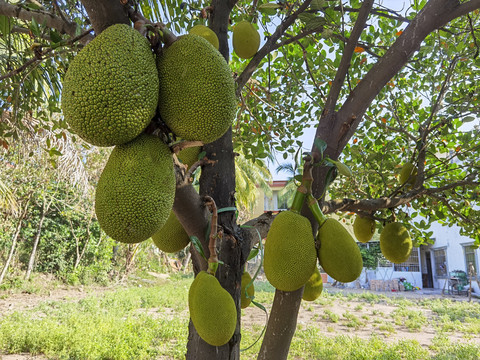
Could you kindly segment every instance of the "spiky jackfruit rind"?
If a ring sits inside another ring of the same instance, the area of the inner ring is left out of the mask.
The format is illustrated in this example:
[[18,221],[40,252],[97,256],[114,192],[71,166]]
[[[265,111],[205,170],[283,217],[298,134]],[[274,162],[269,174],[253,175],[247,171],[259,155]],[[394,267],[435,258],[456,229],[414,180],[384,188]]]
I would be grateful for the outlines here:
[[413,246],[411,237],[406,227],[401,223],[397,222],[393,222],[387,224],[380,233],[380,249],[385,258],[390,261],[397,264],[405,262],[410,256]]
[[168,146],[155,136],[142,134],[131,142],[116,146],[112,151],[98,182],[95,195],[95,210],[100,226],[111,238],[124,243],[137,243],[148,239],[159,230],[165,224],[172,208],[176,186],[172,154]]
[[194,26],[189,30],[189,34],[194,34],[200,36],[204,38],[208,41],[218,50],[219,48],[219,41],[217,36],[215,32],[205,25],[198,24]]
[[125,143],[135,138],[146,128],[155,113],[158,102],[158,96],[159,82],[155,59],[148,40],[133,28],[125,24],[116,24],[107,28],[82,49],[70,64],[63,83],[62,100],[62,108],[65,119],[73,132],[90,144],[101,146],[111,146]]
[[234,50],[238,57],[244,59],[248,59],[254,56],[257,52],[259,48],[260,44],[260,36],[256,28],[249,22],[245,20],[242,20],[234,26],[233,31],[232,42]]
[[403,165],[399,175],[399,181],[400,185],[404,185],[406,183],[413,185],[415,184],[417,176],[417,169],[415,165],[410,162],[408,162]]
[[344,283],[352,282],[360,276],[363,268],[363,260],[358,245],[341,223],[329,217],[319,229],[317,236],[317,240],[320,245],[318,251],[318,256],[320,264],[327,274],[337,281]]
[[265,275],[272,286],[283,291],[294,291],[300,288],[307,282],[314,270],[316,262],[316,257],[315,244],[310,223],[308,219],[301,215],[292,211],[285,211],[278,214],[275,218],[270,228],[265,242],[264,263],[264,267]]
[[321,294],[323,290],[323,280],[320,271],[316,266],[314,272],[309,279],[305,284],[304,291],[302,297],[303,300],[308,301],[313,301],[317,299]]
[[235,330],[237,319],[237,313],[234,301],[230,294],[222,288],[218,280],[212,275],[202,271],[197,274],[189,290],[188,301],[190,316],[193,324],[199,335],[204,341],[213,346],[221,346],[227,343],[233,335]]
[[363,217],[359,215],[356,215],[353,226],[353,230],[356,238],[359,242],[365,243],[369,242],[372,238],[375,232],[375,228],[376,224],[374,220],[368,217]]
[[186,164],[189,169],[194,163],[198,161],[198,157],[200,153],[201,147],[199,146],[195,146],[197,147],[192,147],[186,148],[180,151],[177,155],[178,159],[184,164]]
[[152,235],[152,239],[155,245],[161,250],[168,253],[174,253],[179,251],[185,248],[189,244],[190,240],[188,235],[180,222],[172,210],[166,222],[159,231]]
[[[246,287],[251,281],[252,279],[249,273],[245,271],[242,276],[241,281],[241,308],[243,309],[249,306],[253,297],[255,292],[253,282],[247,289]],[[247,292],[248,296],[247,298],[246,294]]]
[[160,99],[158,107],[162,119],[175,135],[186,140],[208,143],[215,141],[223,135],[231,125],[235,116],[237,103],[235,93],[235,84],[229,67],[222,55],[205,39],[195,34],[188,34],[182,36],[164,51],[163,55],[158,57],[157,65],[160,82]]

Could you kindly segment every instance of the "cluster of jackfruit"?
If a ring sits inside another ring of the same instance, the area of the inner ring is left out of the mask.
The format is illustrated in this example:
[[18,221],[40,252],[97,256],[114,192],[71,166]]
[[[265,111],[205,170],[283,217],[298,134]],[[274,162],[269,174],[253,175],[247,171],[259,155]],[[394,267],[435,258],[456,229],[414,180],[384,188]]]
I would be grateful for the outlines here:
[[[147,39],[129,25],[116,24],[107,28],[79,52],[70,65],[63,83],[62,108],[66,120],[72,130],[88,143],[98,146],[116,146],[100,178],[96,193],[96,213],[101,226],[110,237],[121,242],[136,243],[155,235],[155,243],[168,251],[174,251],[188,243],[186,233],[172,212],[175,183],[171,151],[159,138],[143,134],[157,111],[173,133],[187,140],[209,142],[216,140],[224,134],[233,121],[236,105],[234,81],[227,63],[218,51],[218,39],[210,29],[200,26],[192,28],[190,34],[181,37],[167,48],[156,58]],[[200,148],[185,150],[179,157],[187,166],[196,161]],[[171,241],[175,233],[175,244],[166,242],[166,237]]]

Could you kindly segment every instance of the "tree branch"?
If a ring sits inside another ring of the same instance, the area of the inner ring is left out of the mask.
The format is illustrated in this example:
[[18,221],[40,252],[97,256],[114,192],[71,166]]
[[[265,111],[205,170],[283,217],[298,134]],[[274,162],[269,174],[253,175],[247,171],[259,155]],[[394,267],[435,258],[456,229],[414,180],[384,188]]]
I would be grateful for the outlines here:
[[342,88],[349,68],[351,63],[351,59],[358,41],[363,31],[374,2],[373,0],[365,0],[362,4],[359,14],[347,43],[346,43],[340,63],[330,89],[324,108],[324,112],[333,112],[337,103],[340,92]]
[[[404,205],[416,199],[426,196],[434,196],[439,193],[459,187],[468,186],[476,187],[480,185],[480,182],[471,180],[467,178],[464,180],[436,188],[425,188],[415,189],[400,196],[391,198],[385,197],[374,199],[361,200],[344,198],[345,199],[336,199],[323,202],[322,206],[322,210],[325,214],[334,213],[338,211],[347,212],[356,212],[363,211],[370,212],[383,209],[393,208]],[[470,178],[476,175],[475,174],[471,174]]]
[[339,111],[337,118],[342,120],[335,123],[335,133],[340,136],[337,148],[339,154],[348,141],[355,132],[366,110],[373,100],[381,90],[400,69],[406,64],[408,60],[419,48],[424,39],[433,31],[440,28],[453,19],[463,15],[480,7],[480,0],[473,0],[460,5],[457,0],[430,0],[406,28],[387,52],[369,71],[364,78],[350,94]]
[[[77,34],[77,30],[78,24],[72,21],[65,20],[49,12],[42,10],[34,10],[26,9],[20,5],[16,5],[7,3],[3,0],[0,0],[0,14],[9,17],[17,18],[21,20],[29,22],[33,19],[39,24],[45,23],[47,27],[54,28],[63,34],[67,34],[73,37]],[[88,37],[83,39],[84,44],[89,41],[94,37]]]
[[312,0],[305,0],[303,4],[293,13],[289,16],[279,25],[277,27],[275,31],[268,39],[264,45],[254,56],[250,61],[246,67],[236,80],[237,84],[236,94],[239,98],[239,96],[243,87],[256,69],[264,57],[274,49],[274,46],[278,40],[284,33],[293,22],[297,19],[298,15],[305,11],[310,4]]

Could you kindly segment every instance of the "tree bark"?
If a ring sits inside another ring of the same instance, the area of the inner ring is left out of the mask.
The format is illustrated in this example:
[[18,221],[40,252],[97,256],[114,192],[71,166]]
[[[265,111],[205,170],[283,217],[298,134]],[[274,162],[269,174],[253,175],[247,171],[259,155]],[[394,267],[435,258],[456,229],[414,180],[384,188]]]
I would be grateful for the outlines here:
[[103,30],[112,25],[119,23],[130,24],[128,13],[119,0],[81,0],[81,1],[87,12],[91,23],[96,34],[100,34]]
[[12,239],[12,245],[10,250],[9,255],[0,275],[0,284],[2,283],[8,270],[11,261],[12,261],[16,248],[16,246],[21,229],[22,222],[26,215],[28,209],[28,205],[30,201],[31,197],[31,195],[26,202],[25,206],[18,220],[17,226],[14,235]]

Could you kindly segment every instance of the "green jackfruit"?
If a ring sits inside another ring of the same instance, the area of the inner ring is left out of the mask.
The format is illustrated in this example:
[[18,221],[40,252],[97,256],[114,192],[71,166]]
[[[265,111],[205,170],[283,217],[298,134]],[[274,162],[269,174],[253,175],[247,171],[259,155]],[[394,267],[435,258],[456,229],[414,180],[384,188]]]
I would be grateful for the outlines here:
[[397,222],[393,222],[386,225],[380,234],[380,249],[385,258],[394,263],[404,263],[409,257],[413,247],[411,238],[406,227],[402,224]]
[[148,40],[133,28],[125,24],[116,24],[107,28],[82,49],[70,64],[63,83],[62,100],[62,107],[64,116],[72,131],[89,143],[98,146],[111,146],[125,143],[135,138],[145,129],[155,114],[158,101],[159,82],[155,59]]
[[168,253],[172,253],[177,252],[183,249],[187,246],[190,241],[190,239],[188,235],[173,211],[171,211],[169,216],[166,222],[161,229],[152,235],[152,239],[155,245],[161,250]]
[[363,217],[357,214],[353,225],[353,229],[356,239],[362,243],[366,243],[371,240],[375,232],[375,226],[376,228],[375,220],[367,217]]
[[207,26],[198,24],[198,25],[193,26],[189,31],[190,34],[195,34],[204,38],[208,41],[218,50],[219,48],[219,41],[217,36],[215,32],[208,27]]
[[417,168],[412,163],[408,162],[403,165],[401,170],[400,172],[399,179],[400,185],[404,185],[406,183],[413,185],[415,184],[417,176]]
[[192,147],[186,148],[180,151],[177,156],[182,163],[187,165],[188,168],[196,162],[198,161],[198,156],[200,153],[201,148],[202,147],[198,146],[196,147]]
[[109,236],[118,241],[126,243],[137,243],[148,239],[159,230],[166,222],[173,205],[176,184],[173,166],[173,158],[169,147],[158,138],[152,135],[142,134],[131,142],[121,145],[117,145],[112,151],[98,182],[95,197],[95,210],[100,226]]
[[276,288],[283,291],[293,291],[298,289],[304,285],[313,273],[316,262],[316,257],[315,244],[310,223],[308,219],[299,214],[292,211],[285,211],[278,214],[275,218],[268,232],[265,243],[264,264],[265,275],[270,283]]
[[326,273],[336,280],[345,283],[352,282],[360,276],[363,268],[363,260],[358,245],[341,223],[334,219],[328,218],[318,230],[317,239],[320,245],[318,252],[318,256],[320,264]]
[[318,298],[321,294],[323,290],[323,280],[321,276],[321,274],[318,268],[319,267],[315,267],[315,271],[314,272],[306,283],[305,285],[303,294],[302,299],[306,301],[313,301]]
[[[242,276],[241,283],[241,307],[242,309],[248,307],[250,304],[255,292],[253,282],[247,289],[246,287],[251,281],[252,279],[249,273],[245,271]],[[247,292],[248,296],[247,298],[246,294]]]
[[229,67],[222,55],[205,39],[194,34],[182,36],[164,51],[163,55],[158,57],[157,65],[160,82],[160,100],[158,105],[161,118],[172,131],[177,136],[190,141],[201,141],[205,143],[213,142],[222,136],[232,124],[235,114],[237,105],[234,81]]
[[236,327],[237,317],[236,307],[233,298],[226,290],[222,288],[218,280],[212,275],[202,270],[195,278],[189,290],[188,301],[190,316],[193,324],[199,335],[204,341],[213,346],[221,346],[227,343],[233,335]]
[[258,32],[254,26],[250,22],[243,20],[238,23],[234,26],[233,31],[232,41],[234,50],[238,57],[244,59],[248,59],[254,56],[257,52],[259,48],[260,44],[260,36]]

